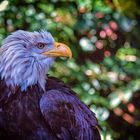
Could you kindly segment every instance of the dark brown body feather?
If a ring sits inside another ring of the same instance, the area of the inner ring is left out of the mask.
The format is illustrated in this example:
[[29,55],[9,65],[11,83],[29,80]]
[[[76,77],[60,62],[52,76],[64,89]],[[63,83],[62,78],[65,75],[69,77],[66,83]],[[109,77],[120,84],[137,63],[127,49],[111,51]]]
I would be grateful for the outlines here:
[[55,78],[50,77],[47,79],[46,90],[45,94],[37,85],[31,87],[30,86],[26,92],[21,92],[20,88],[18,88],[14,91],[8,88],[2,80],[0,82],[0,140],[100,140],[100,136],[97,129],[96,130],[97,122],[94,113],[91,112],[86,105],[83,104],[71,89],[62,82]]

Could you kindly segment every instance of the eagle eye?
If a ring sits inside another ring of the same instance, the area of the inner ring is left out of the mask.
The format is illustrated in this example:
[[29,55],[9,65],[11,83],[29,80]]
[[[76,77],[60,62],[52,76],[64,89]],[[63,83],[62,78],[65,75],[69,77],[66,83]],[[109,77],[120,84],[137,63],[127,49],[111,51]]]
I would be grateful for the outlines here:
[[38,43],[37,46],[39,49],[43,49],[45,46],[46,45],[42,43]]

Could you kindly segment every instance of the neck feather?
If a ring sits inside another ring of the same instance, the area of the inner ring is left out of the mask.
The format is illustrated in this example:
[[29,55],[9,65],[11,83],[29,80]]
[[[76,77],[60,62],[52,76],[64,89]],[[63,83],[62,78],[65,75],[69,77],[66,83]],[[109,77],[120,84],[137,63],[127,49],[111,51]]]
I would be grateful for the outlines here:
[[15,88],[18,86],[20,86],[22,91],[26,91],[27,88],[32,85],[37,84],[45,91],[46,75],[51,65],[53,60],[48,58],[49,59],[42,58],[38,58],[38,59],[34,56],[30,56],[23,50],[25,49],[18,51],[5,51],[5,48],[2,48],[0,54],[0,77],[5,81],[6,85],[10,87]]

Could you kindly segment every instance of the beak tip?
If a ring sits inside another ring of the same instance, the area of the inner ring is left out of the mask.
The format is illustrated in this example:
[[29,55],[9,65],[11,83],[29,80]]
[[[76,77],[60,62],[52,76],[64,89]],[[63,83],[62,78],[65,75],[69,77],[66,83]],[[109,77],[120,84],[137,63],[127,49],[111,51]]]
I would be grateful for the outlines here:
[[69,56],[70,61],[72,58],[72,52]]
[[72,52],[70,48],[68,50],[68,54],[67,52],[69,59],[72,59]]

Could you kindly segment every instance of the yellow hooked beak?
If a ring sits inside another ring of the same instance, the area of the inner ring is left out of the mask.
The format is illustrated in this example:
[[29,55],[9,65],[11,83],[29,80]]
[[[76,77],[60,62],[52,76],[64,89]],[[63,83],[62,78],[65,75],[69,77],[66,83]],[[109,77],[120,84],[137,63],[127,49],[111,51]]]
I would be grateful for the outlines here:
[[42,53],[45,55],[56,57],[69,57],[71,60],[72,56],[72,53],[70,48],[66,45],[62,43],[55,42],[54,44],[54,48],[52,50]]

